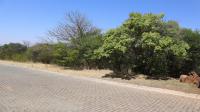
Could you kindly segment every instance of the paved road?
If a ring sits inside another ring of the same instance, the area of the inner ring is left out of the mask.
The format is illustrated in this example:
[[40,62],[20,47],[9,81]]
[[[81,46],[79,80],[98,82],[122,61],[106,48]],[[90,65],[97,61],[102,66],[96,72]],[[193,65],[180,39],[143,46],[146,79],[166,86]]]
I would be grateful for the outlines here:
[[200,112],[200,100],[165,94],[136,89],[126,87],[103,83],[87,80],[83,78],[78,78],[70,76],[65,76],[59,75],[52,73],[44,72],[22,68],[8,66],[4,65],[0,65],[0,112]]

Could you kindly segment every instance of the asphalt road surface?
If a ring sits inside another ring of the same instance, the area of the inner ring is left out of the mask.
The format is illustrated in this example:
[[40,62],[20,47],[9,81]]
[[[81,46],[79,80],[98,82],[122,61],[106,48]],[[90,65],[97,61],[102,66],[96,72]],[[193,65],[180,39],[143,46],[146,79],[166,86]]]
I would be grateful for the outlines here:
[[0,65],[0,112],[200,112],[200,100],[178,96],[136,89],[120,86],[105,83],[97,82],[83,78],[79,78],[71,76],[64,76],[53,73],[22,68],[18,67],[11,66],[5,65]]

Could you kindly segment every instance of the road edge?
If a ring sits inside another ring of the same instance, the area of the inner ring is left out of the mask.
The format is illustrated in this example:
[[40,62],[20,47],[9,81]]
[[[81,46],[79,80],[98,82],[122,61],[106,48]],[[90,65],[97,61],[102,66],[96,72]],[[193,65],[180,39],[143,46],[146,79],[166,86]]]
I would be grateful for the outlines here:
[[86,80],[98,83],[102,83],[106,84],[119,86],[122,87],[126,87],[136,89],[152,92],[156,92],[159,93],[172,95],[184,97],[196,99],[200,100],[200,96],[199,94],[189,93],[178,91],[167,89],[153,87],[138,85],[134,84],[130,84],[121,82],[118,82],[107,80],[97,78],[93,78],[89,77],[79,76],[67,74],[57,72],[53,71],[46,70],[37,68],[26,67],[17,65],[8,64],[0,63],[1,64],[7,66],[15,67],[24,68],[32,70],[42,71],[43,72],[52,73],[56,75],[67,76],[69,76],[75,78]]

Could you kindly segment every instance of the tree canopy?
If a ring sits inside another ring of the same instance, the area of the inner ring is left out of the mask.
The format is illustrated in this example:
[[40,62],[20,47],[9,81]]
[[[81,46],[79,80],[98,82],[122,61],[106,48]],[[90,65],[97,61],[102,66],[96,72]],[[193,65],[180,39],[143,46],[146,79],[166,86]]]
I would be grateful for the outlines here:
[[145,14],[143,15],[139,13],[131,13],[129,17],[119,28],[113,29],[107,32],[104,37],[104,44],[95,52],[98,58],[102,58],[104,57],[109,58],[114,69],[121,74],[125,71],[125,74],[127,74],[129,69],[134,70],[132,71],[137,71],[148,74],[166,74],[170,72],[170,57],[186,58],[188,54],[187,52],[190,47],[187,43],[181,40],[178,40],[171,36],[172,33],[177,30],[177,27],[169,27],[174,26],[173,22],[167,22],[163,21],[164,14],[157,15],[153,14]]

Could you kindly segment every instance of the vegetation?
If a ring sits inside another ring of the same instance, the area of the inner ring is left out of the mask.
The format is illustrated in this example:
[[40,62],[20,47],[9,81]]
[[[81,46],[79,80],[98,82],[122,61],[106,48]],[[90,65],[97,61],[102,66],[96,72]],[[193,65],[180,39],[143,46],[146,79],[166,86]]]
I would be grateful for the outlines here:
[[177,37],[169,36],[176,32],[177,28],[175,27],[169,27],[171,24],[171,22],[163,22],[163,15],[145,14],[144,15],[137,13],[132,13],[128,19],[119,28],[111,30],[106,34],[104,39],[104,43],[95,53],[100,59],[103,57],[109,58],[112,68],[116,73],[123,74],[132,74],[128,71],[133,71],[151,75],[158,75],[177,74],[182,71],[182,64],[179,62],[183,62],[188,56],[188,51],[190,47],[186,42],[182,40]]
[[61,24],[53,30],[49,32],[51,38],[56,41],[53,43],[42,43],[34,45],[30,47],[22,44],[16,43],[5,44],[0,47],[0,59],[20,61],[28,61],[57,64],[63,66],[80,69],[85,68],[89,69],[94,68],[108,68],[113,70],[115,74],[124,76],[131,75],[135,73],[142,73],[151,76],[163,76],[178,77],[181,73],[185,73],[194,70],[199,73],[200,73],[200,52],[200,32],[189,29],[181,28],[177,22],[173,21],[163,21],[164,14],[150,14],[131,13],[128,19],[120,26],[103,33],[96,27],[92,25],[90,21],[83,15],[77,12],[71,12],[66,17],[67,21]]
[[27,61],[27,57],[26,57],[25,53],[27,49],[27,46],[23,45],[19,43],[9,43],[11,44],[6,44],[2,46],[0,46],[0,59],[8,60],[21,61]]

